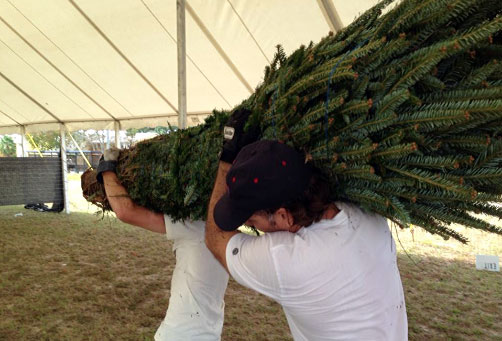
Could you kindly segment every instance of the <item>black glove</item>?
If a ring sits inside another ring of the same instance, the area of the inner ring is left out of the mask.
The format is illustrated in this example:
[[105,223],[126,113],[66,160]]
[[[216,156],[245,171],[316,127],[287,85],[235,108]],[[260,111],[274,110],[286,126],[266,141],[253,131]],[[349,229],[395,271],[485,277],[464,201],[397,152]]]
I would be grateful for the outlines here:
[[97,170],[97,174],[96,178],[99,183],[103,184],[103,178],[102,173],[108,171],[116,172],[117,161],[119,156],[120,151],[116,148],[106,149],[105,151],[99,162],[99,164]]
[[250,126],[245,133],[244,131],[244,127],[251,113],[251,111],[247,109],[239,109],[233,112],[224,128],[224,139],[223,148],[220,156],[220,160],[228,163],[232,163],[241,149],[245,146],[256,141],[258,139],[260,131],[258,126]]

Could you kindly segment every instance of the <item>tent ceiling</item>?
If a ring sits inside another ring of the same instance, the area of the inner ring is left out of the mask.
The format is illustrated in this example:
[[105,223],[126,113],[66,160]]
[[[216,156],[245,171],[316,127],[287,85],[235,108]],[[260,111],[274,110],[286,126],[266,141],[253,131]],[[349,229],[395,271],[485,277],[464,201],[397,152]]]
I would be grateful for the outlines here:
[[[123,128],[172,124],[177,125],[177,100],[176,0],[50,0],[44,1],[22,0],[0,0],[0,133],[16,133],[23,125],[28,131],[58,129],[58,123],[65,123],[72,129],[91,128],[95,129],[112,128],[114,121],[119,121]],[[350,2],[339,0],[187,0],[186,11],[187,91],[188,125],[198,124],[214,109],[230,109],[246,98],[261,81],[264,68],[273,57],[276,45],[280,43],[288,53],[311,41],[317,42],[333,28],[331,8],[335,8],[343,25],[347,25],[360,13],[374,4],[377,0],[358,0]]]

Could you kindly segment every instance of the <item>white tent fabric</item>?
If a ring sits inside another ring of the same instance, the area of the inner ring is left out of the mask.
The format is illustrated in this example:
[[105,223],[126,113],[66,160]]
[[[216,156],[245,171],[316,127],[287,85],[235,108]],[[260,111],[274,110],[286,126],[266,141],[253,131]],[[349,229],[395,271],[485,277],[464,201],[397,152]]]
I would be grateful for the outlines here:
[[[176,0],[0,0],[0,134],[59,129],[61,123],[65,123],[69,129],[112,129],[116,121],[122,128],[177,124],[178,112],[176,21]],[[187,101],[188,125],[198,125],[214,108],[229,110],[249,96],[262,79],[264,69],[273,57],[277,44],[281,44],[288,55],[302,44],[318,41],[334,28],[333,17],[340,19],[343,26],[347,25],[359,14],[376,3],[375,0],[233,0],[186,0]]]

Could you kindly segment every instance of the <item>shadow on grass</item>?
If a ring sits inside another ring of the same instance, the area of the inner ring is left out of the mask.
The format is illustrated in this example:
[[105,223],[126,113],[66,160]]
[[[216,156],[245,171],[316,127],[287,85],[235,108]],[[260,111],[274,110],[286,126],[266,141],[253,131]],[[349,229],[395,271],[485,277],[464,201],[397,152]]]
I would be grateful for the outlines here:
[[[61,214],[43,213],[26,210],[20,206],[0,207],[0,340],[150,340],[164,316],[169,297],[169,284],[175,259],[170,244],[163,236],[123,224],[110,215],[103,218],[84,213]],[[418,268],[405,254],[399,253],[399,265],[406,295],[410,340],[502,340],[502,274],[476,271],[473,262],[466,261],[461,257],[444,257],[447,248],[415,244],[415,249],[410,250],[412,259],[420,264]],[[226,294],[226,312],[222,340],[292,340],[281,308],[276,303],[231,281]],[[21,212],[23,216],[13,216]]]

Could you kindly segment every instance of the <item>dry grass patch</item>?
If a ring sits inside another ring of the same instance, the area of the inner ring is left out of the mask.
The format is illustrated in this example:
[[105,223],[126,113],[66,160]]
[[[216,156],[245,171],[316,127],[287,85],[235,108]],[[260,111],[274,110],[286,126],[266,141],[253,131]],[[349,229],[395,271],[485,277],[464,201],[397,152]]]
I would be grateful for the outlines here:
[[[0,340],[151,340],[163,317],[168,304],[170,278],[174,262],[170,243],[162,236],[123,224],[110,217],[102,219],[91,214],[78,212],[70,215],[37,212],[26,210],[20,206],[0,207]],[[472,241],[467,247],[453,241],[445,241],[416,229],[414,243],[408,230],[399,232],[399,238],[410,257],[399,251],[399,264],[406,295],[409,324],[410,340],[502,340],[502,274],[475,270],[474,257],[475,253],[502,255],[502,237],[474,231],[464,231]],[[276,303],[231,281],[226,294],[226,310],[223,340],[291,340],[284,314]],[[13,216],[22,211],[23,217]]]
[[[151,340],[167,309],[171,275],[175,262],[170,243],[162,236],[123,224],[111,217],[100,218],[89,214],[74,213],[70,215],[34,212],[18,206],[0,207],[0,340]],[[226,317],[223,340],[289,340],[290,336],[285,319],[279,306],[270,300],[231,281],[226,295]],[[13,217],[18,212],[23,212],[23,217]]]
[[0,300],[0,339],[14,340],[37,339],[122,339],[137,340],[151,335],[153,327],[162,317],[167,299],[164,294],[167,289],[171,271],[165,261],[167,243],[158,236],[87,215],[76,213],[69,216],[27,211],[19,218],[2,217],[0,242],[2,270]]
[[409,230],[397,232],[402,245],[397,240],[399,253],[399,265],[404,287],[407,304],[410,340],[502,340],[502,273],[498,272],[479,271],[475,269],[475,254],[502,255],[502,237],[479,231],[459,227],[455,228],[467,236],[471,241],[466,246],[451,240],[447,241],[418,229],[414,231],[414,241]]

